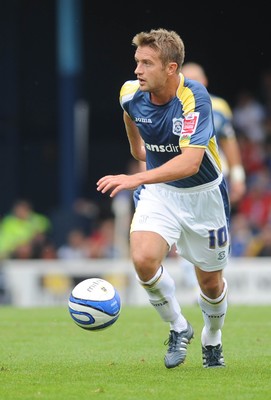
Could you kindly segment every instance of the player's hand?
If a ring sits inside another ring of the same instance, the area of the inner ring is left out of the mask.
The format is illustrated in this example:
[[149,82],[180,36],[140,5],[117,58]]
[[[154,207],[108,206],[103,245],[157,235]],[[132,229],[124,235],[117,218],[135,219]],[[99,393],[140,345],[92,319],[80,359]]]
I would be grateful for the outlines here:
[[122,190],[133,190],[137,188],[139,186],[140,182],[138,176],[137,178],[137,174],[131,175],[119,174],[121,175],[108,175],[101,178],[97,183],[97,191],[99,191],[102,193],[106,193],[107,191],[112,190],[109,197],[113,197]]
[[242,199],[245,194],[246,190],[246,186],[245,183],[241,182],[235,182],[230,184],[230,201],[232,205],[236,204],[237,203]]

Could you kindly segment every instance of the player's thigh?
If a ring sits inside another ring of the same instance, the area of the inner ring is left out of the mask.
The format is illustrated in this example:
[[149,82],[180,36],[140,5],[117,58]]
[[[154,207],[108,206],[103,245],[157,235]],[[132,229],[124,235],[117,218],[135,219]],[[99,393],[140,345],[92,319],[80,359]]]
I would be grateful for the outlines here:
[[169,249],[168,245],[165,239],[159,234],[155,232],[147,231],[135,231],[131,232],[130,239],[130,250],[132,259],[139,277],[143,275],[145,276],[150,274],[150,279],[160,266],[163,260],[167,254]]
[[140,194],[140,198],[138,201],[136,209],[131,224],[130,233],[135,232],[151,232],[159,234],[168,244],[169,248],[177,241],[180,235],[181,226],[180,222],[178,209],[180,206],[175,192],[171,192],[166,188],[159,185],[146,185],[145,189]]

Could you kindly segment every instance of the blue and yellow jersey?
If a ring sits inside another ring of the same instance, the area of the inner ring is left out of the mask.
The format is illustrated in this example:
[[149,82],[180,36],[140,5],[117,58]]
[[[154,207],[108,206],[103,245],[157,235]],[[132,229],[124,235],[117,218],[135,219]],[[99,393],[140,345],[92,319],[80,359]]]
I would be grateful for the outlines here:
[[126,81],[122,87],[120,93],[120,104],[123,109],[136,124],[144,141],[146,150],[146,163],[147,169],[152,169],[160,166],[172,158],[181,153],[181,149],[187,147],[200,147],[205,149],[205,154],[198,173],[190,177],[170,182],[167,184],[182,188],[194,187],[216,180],[221,173],[221,163],[216,140],[213,117],[210,95],[202,84],[185,78],[181,73],[181,79],[175,97],[167,103],[163,105],[156,105],[151,103],[149,93],[141,91],[137,80],[130,81]]
[[212,104],[213,112],[214,122],[218,144],[220,139],[235,137],[235,132],[233,128],[232,121],[232,112],[230,107],[228,103],[223,98],[210,94]]

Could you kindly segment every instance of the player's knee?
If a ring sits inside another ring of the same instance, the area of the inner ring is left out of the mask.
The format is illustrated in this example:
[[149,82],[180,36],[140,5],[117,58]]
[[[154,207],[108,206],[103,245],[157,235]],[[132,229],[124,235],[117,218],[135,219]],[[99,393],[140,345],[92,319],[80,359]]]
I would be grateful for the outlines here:
[[132,256],[133,263],[138,276],[141,280],[146,281],[147,281],[153,277],[157,271],[161,264],[161,260],[157,260],[157,257],[153,257],[149,254],[137,253]]
[[223,290],[223,286],[224,284],[222,279],[218,278],[210,277],[209,280],[207,276],[201,283],[200,281],[200,286],[203,293],[208,297],[212,299],[214,299],[218,298],[221,294]]
[[135,255],[137,256],[133,257],[133,262],[137,271],[142,271],[150,269],[157,269],[157,265],[159,268],[160,264],[159,261],[155,258],[153,258],[149,256],[139,255]]

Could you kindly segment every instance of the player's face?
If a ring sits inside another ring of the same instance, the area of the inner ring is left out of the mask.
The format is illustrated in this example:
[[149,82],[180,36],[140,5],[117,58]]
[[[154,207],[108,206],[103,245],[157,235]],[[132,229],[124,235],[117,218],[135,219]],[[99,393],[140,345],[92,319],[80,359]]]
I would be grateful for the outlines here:
[[159,54],[151,48],[147,46],[140,47],[139,45],[135,53],[135,60],[137,65],[135,71],[134,71],[137,76],[141,90],[147,92],[157,92],[163,88],[167,79],[167,72],[162,63],[159,57]]

